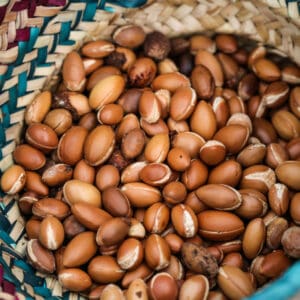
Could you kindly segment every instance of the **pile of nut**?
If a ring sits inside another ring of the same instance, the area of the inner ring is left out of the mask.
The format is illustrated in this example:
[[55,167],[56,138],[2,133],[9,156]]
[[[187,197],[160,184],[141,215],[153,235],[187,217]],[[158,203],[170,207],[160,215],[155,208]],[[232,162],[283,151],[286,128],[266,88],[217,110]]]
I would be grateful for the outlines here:
[[160,32],[145,33],[139,26],[129,25],[117,29],[113,36],[113,42],[102,40],[87,42],[78,53],[74,51],[66,56],[62,69],[62,81],[54,93],[45,91],[38,95],[26,109],[24,142],[16,147],[13,154],[15,164],[4,173],[1,180],[2,190],[9,194],[19,194],[19,207],[26,220],[27,258],[37,270],[49,274],[56,273],[62,286],[67,290],[81,293],[90,299],[167,300],[180,299],[239,299],[251,295],[258,288],[280,276],[300,255],[300,68],[283,57],[267,51],[264,46],[246,47],[239,45],[238,38],[227,34],[219,34],[212,38],[202,35],[169,39]]

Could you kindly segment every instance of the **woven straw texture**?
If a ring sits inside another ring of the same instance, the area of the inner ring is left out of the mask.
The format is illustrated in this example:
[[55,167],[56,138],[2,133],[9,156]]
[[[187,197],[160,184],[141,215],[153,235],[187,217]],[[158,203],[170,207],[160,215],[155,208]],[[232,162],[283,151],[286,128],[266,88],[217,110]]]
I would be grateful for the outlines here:
[[[103,1],[57,0],[13,1],[0,0],[0,51],[0,173],[12,164],[12,153],[21,133],[25,108],[42,89],[50,89],[58,81],[60,69],[65,55],[74,49],[79,49],[84,42],[101,38],[109,38],[116,27],[130,23],[141,25],[146,31],[159,30],[170,36],[186,35],[198,32],[223,32],[239,34],[276,48],[299,64],[300,60],[299,1],[293,1],[243,1],[235,2],[227,0],[212,1],[208,0],[168,0],[149,1],[146,5],[138,9],[121,7],[112,2],[104,5]],[[79,295],[72,293],[63,293],[61,287],[55,278],[34,272],[24,259],[26,240],[24,233],[24,220],[20,215],[16,200],[11,196],[3,195],[0,205],[0,281],[0,299],[59,299],[63,296],[69,299],[80,299]]]

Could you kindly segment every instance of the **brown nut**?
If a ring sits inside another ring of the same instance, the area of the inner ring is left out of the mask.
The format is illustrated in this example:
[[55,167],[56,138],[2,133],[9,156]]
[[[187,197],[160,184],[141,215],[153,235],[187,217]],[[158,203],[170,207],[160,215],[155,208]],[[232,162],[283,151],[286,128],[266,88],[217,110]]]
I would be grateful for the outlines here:
[[299,99],[300,89],[297,85],[295,88],[293,88],[290,94],[289,101],[289,106],[294,115],[298,117],[299,119],[300,115],[300,101]]
[[278,249],[280,246],[283,233],[288,229],[288,224],[287,220],[281,217],[277,217],[268,224],[267,227],[266,246],[273,250]]
[[242,269],[244,264],[244,259],[241,253],[237,252],[231,252],[226,255],[222,261],[222,266],[227,265],[233,266]]
[[123,184],[128,183],[136,182],[140,180],[139,174],[142,169],[148,164],[146,161],[138,161],[130,164],[123,169],[121,175],[121,181]]
[[82,202],[91,204],[97,207],[101,207],[101,195],[99,191],[96,187],[89,183],[84,182],[76,179],[73,179],[66,182],[63,187],[63,193],[65,201],[71,205],[72,205],[76,203]]
[[170,262],[170,258],[171,254],[169,246],[165,240],[163,238],[156,234],[151,234],[146,240],[144,246],[145,255],[145,259],[149,267],[156,270],[160,270],[168,266]]
[[42,181],[48,185],[49,187],[56,186],[62,184],[71,179],[73,174],[73,170],[69,165],[65,164],[55,164],[44,171],[42,175]]
[[226,210],[233,210],[238,208],[242,203],[242,196],[237,190],[230,186],[225,184],[206,184],[196,190],[196,194],[199,199],[207,206],[216,209],[225,211]]
[[97,119],[100,124],[110,125],[114,125],[118,124],[122,120],[124,112],[122,106],[118,104],[114,103],[104,104],[98,111],[97,114]]
[[64,220],[63,225],[65,233],[65,235],[67,239],[71,239],[76,236],[80,233],[85,231],[86,229],[76,218],[74,215],[70,215]]
[[125,134],[123,135],[121,143],[121,149],[122,153],[126,159],[132,159],[136,157],[141,154],[144,148],[146,141],[146,139],[144,131],[138,128],[131,130]]
[[104,165],[99,168],[96,175],[96,181],[95,183],[98,188],[100,191],[104,191],[105,189],[110,187],[114,187],[118,185],[120,180],[120,174],[118,170],[115,166],[111,165]]
[[137,278],[131,282],[126,293],[127,299],[130,300],[146,300],[148,299],[147,286],[143,280],[139,278]]
[[94,183],[95,177],[95,170],[93,166],[88,165],[86,161],[82,159],[75,165],[73,175],[73,179],[77,179],[88,183]]
[[33,218],[32,218],[28,220],[25,225],[26,234],[29,240],[36,239],[38,239],[40,226],[41,222],[40,220]]
[[90,75],[92,73],[101,66],[103,65],[103,59],[91,58],[84,57],[83,59],[82,57],[85,73],[86,75]]
[[30,263],[33,267],[41,272],[48,273],[52,273],[54,272],[56,268],[55,263],[55,259],[53,253],[49,250],[45,248],[41,245],[37,239],[31,239],[27,244],[26,252],[27,258]]
[[129,24],[131,25],[125,25],[118,28],[116,30],[113,35],[113,40],[119,45],[123,47],[134,48],[135,48],[141,45],[144,41],[146,36],[144,30],[139,26]]
[[58,274],[58,278],[59,282],[62,286],[70,291],[77,292],[81,292],[86,290],[92,286],[92,281],[90,277],[87,273],[82,270],[78,268],[71,268],[69,269],[65,269],[61,270]]
[[182,148],[177,147],[173,147],[169,152],[167,158],[168,163],[171,168],[176,171],[180,171],[180,172],[184,171],[190,166],[191,160],[189,153],[184,149]]
[[142,262],[144,257],[144,250],[142,244],[139,240],[132,238],[128,238],[121,244],[118,250],[117,255],[117,261],[120,267],[125,270],[133,270],[137,268]]
[[187,195],[187,191],[185,186],[182,182],[178,181],[172,181],[168,183],[163,187],[162,194],[163,198],[167,203],[172,204],[176,204],[180,203],[184,201]]
[[216,51],[216,47],[215,40],[205,35],[197,35],[197,34],[190,37],[190,50],[193,55],[195,55],[198,51],[199,50],[206,50],[212,53],[213,53]]
[[46,248],[50,250],[55,250],[59,248],[62,244],[64,240],[65,235],[64,233],[64,229],[62,224],[56,217],[49,215],[42,220],[42,221],[40,225],[39,234],[39,240],[42,245]]
[[109,284],[107,285],[106,285],[101,294],[100,300],[125,300],[125,297],[123,292],[119,286],[115,284]]
[[134,270],[132,271],[127,271],[124,276],[121,283],[122,287],[127,288],[134,280],[139,279],[143,280],[144,283],[153,273],[153,269],[152,271],[145,263],[142,263],[141,265]]
[[289,141],[287,145],[286,144],[286,149],[288,152],[289,156],[291,160],[300,160],[300,136],[299,138],[291,139],[293,140]]
[[300,234],[300,227],[296,226],[293,226],[286,230],[283,234],[281,241],[284,251],[291,257],[298,259],[300,256],[299,238]]
[[282,216],[283,215],[287,212],[289,205],[289,192],[287,186],[283,184],[279,183],[275,183],[269,190],[268,194],[269,204],[271,208],[278,216]]
[[44,91],[37,95],[32,101],[26,108],[24,118],[27,125],[29,125],[33,123],[38,123],[42,122],[50,109],[52,96],[50,92],[48,91]]
[[177,72],[173,72],[171,73],[167,73],[159,75],[155,78],[154,79],[151,85],[152,89],[155,91],[162,89],[165,89],[172,93],[174,93],[178,88],[183,87],[190,87],[190,82],[188,78],[184,75],[181,73]]
[[154,136],[148,141],[148,142],[145,147],[144,152],[145,159],[150,162],[163,162],[167,157],[169,150],[170,146],[170,142],[168,134],[159,134]]
[[25,185],[26,181],[26,173],[22,166],[17,165],[13,165],[7,169],[3,174],[1,178],[1,187],[2,191],[10,195],[16,194],[17,193],[21,191]]
[[156,31],[154,31],[147,34],[143,45],[145,55],[150,57],[156,60],[161,60],[167,57],[171,49],[171,45],[170,41],[166,35],[165,36],[162,32]]
[[66,109],[62,108],[58,108],[52,110],[48,112],[46,116],[45,115],[44,124],[45,124],[52,128],[58,136],[59,136],[66,132],[72,125],[72,117],[71,112]]
[[254,143],[248,145],[242,149],[237,156],[237,161],[244,167],[248,167],[253,165],[262,163],[267,151],[267,146],[262,143]]
[[150,90],[145,90],[142,94],[139,101],[138,106],[138,110],[140,115],[142,119],[151,124],[156,122],[160,119],[162,112],[161,104],[160,103],[155,94],[155,93]]
[[93,41],[89,42],[82,47],[81,51],[83,55],[88,57],[91,58],[100,58],[104,57],[108,55],[115,50],[115,46],[110,42],[103,40],[99,40],[97,41]]
[[256,60],[255,60],[253,64],[252,68],[255,74],[261,79],[267,82],[272,82],[280,79],[281,74],[280,70],[277,65],[270,60],[265,58],[260,58]]
[[172,173],[172,172],[168,165],[161,163],[150,163],[145,166],[140,170],[139,175],[140,179],[147,184],[154,186],[161,186],[167,183],[171,177]]
[[299,207],[300,199],[300,193],[296,193],[291,199],[289,211],[292,219],[293,219],[294,223],[296,223],[298,226],[300,223],[300,205]]
[[203,162],[209,165],[216,165],[223,161],[225,158],[226,152],[226,148],[224,144],[218,141],[214,140],[209,140],[200,148],[199,155],[200,157]]
[[262,95],[262,99],[261,101],[267,106],[265,107],[275,108],[279,107],[285,103],[288,98],[289,94],[289,85],[282,81],[275,81],[268,85],[268,86]]
[[148,208],[147,209],[145,213],[144,220],[144,224],[145,228],[148,232],[160,234],[161,233],[165,230],[168,224],[170,215],[169,209],[165,204],[158,202],[160,203],[155,203]]
[[[240,235],[244,230],[244,225],[241,219],[234,214],[229,212],[221,211],[206,210],[198,214],[199,234],[205,238],[210,240],[217,241],[228,241],[232,240]],[[218,222],[214,221],[218,219]]]
[[300,161],[285,161],[276,168],[275,171],[277,177],[280,182],[297,191],[299,191],[300,189],[300,179],[298,175],[300,171]]
[[253,122],[253,136],[258,138],[261,142],[265,144],[269,144],[273,142],[277,142],[277,134],[273,126],[268,120],[261,118],[254,118]]
[[238,47],[238,42],[236,37],[232,35],[228,34],[218,34],[215,39],[216,45],[217,48],[221,51],[225,53],[233,53],[237,51]]

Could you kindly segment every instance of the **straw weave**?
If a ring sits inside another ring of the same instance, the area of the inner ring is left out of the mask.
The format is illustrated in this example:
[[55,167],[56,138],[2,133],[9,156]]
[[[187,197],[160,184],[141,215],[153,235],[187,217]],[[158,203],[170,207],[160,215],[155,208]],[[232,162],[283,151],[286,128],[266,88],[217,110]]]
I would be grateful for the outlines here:
[[[203,32],[208,33],[224,32],[242,35],[276,48],[299,64],[300,60],[300,27],[298,1],[289,1],[287,7],[285,1],[239,1],[220,0],[148,1],[147,5],[141,9],[127,9],[111,4],[106,4],[106,11],[97,7],[98,3],[94,1],[69,1],[65,7],[62,0],[40,1],[48,4],[30,7],[30,3],[39,1],[23,1],[25,7],[15,6],[19,2],[15,0],[9,2],[0,0],[0,5],[4,2],[5,12],[0,30],[0,173],[12,164],[12,154],[22,131],[25,108],[41,90],[53,87],[59,79],[59,73],[65,55],[74,49],[78,49],[87,41],[103,38],[110,39],[112,33],[118,26],[130,23],[134,23],[143,27],[145,31],[159,30],[171,37]],[[56,278],[50,276],[45,279],[43,274],[37,273],[26,263],[24,257],[26,245],[26,238],[24,234],[24,222],[14,197],[4,195],[0,204],[0,263],[3,267],[5,280],[21,283],[16,289],[18,299],[32,298],[39,299],[58,299],[64,293]],[[66,296],[70,299],[80,299],[79,295],[71,293]],[[0,298],[6,299],[0,292]]]

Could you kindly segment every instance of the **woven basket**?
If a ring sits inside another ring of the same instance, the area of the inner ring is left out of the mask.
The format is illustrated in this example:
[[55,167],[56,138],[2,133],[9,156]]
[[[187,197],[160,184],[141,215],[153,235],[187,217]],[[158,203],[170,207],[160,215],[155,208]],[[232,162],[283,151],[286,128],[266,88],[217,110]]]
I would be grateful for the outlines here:
[[[101,38],[109,39],[116,27],[129,23],[141,25],[145,31],[159,30],[171,37],[202,32],[222,32],[238,34],[274,47],[297,63],[300,64],[300,34],[299,1],[269,0],[261,1],[197,0],[150,1],[141,8],[131,8],[138,5],[142,1],[112,1],[108,2],[96,0],[71,0],[67,3],[63,0],[24,1],[10,0],[0,0],[0,53],[0,167],[1,173],[12,164],[12,153],[22,131],[24,112],[25,108],[42,89],[49,89],[57,83],[63,59],[71,50],[80,48],[84,42]],[[13,196],[2,195],[0,206],[0,299],[82,299],[78,294],[64,292],[56,279],[34,271],[24,257],[26,242],[24,234],[24,221],[19,212],[18,206]],[[281,279],[254,295],[251,299],[300,299],[300,294],[296,295],[300,289],[299,276],[300,266],[296,263]]]

